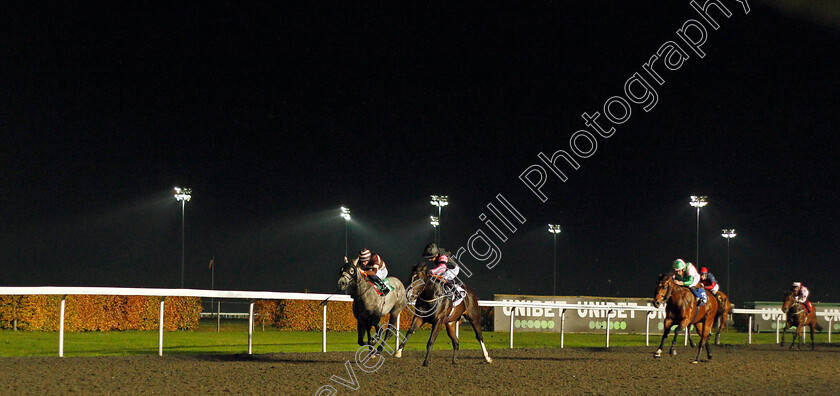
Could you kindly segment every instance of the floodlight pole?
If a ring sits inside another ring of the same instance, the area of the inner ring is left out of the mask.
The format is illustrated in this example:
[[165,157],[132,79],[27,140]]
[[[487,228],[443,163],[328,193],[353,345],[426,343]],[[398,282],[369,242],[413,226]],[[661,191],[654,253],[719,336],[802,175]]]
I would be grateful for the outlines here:
[[430,216],[430,223],[434,228],[435,235],[434,240],[436,244],[437,242],[438,235],[437,231],[437,227],[439,226],[439,216]]
[[185,267],[185,203],[191,199],[191,188],[184,188],[174,187],[175,193],[174,197],[182,203],[182,244],[181,277],[181,289],[185,288],[184,287]]
[[737,235],[734,229],[722,229],[722,235],[727,241],[727,278],[726,276],[727,284],[727,294],[731,301],[730,290],[729,285],[731,284],[730,275],[730,261],[731,263],[730,254],[730,240]]
[[695,266],[699,266],[699,223],[700,209],[708,204],[708,200],[707,196],[690,196],[690,206],[697,208],[696,227],[696,251]]
[[184,289],[185,265],[185,201],[181,200],[182,206],[182,253],[181,284],[181,288]]
[[556,289],[556,283],[557,261],[557,255],[556,240],[557,236],[561,231],[560,225],[556,224],[549,224],[548,227],[549,232],[553,234],[553,295],[557,296]]
[[344,234],[345,238],[345,252],[344,257],[347,257],[348,251],[348,224],[351,218],[351,212],[349,208],[343,206],[340,208],[341,212],[341,216],[345,221],[345,230]]
[[439,230],[440,225],[441,211],[442,207],[448,205],[448,196],[444,195],[431,195],[431,199],[430,203],[433,205],[438,207],[438,223],[439,223],[436,227],[436,234],[435,243],[439,245],[440,241],[440,228]]

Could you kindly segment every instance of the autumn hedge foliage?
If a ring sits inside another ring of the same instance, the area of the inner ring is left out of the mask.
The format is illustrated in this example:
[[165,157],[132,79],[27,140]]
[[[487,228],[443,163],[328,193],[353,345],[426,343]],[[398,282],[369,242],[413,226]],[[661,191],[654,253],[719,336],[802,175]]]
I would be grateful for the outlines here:
[[[149,330],[159,329],[160,298],[151,296],[117,296],[71,295],[66,297],[65,310],[65,331]],[[51,295],[28,295],[26,296],[0,296],[0,328],[12,328],[16,319],[18,330],[43,331],[59,331],[61,296]],[[164,297],[164,330],[170,331],[179,330],[197,330],[199,323],[199,315],[202,310],[200,299],[193,297]]]
[[[292,330],[305,331],[322,329],[323,311],[319,301],[297,300],[260,300],[255,302],[256,323],[270,325],[283,330]],[[357,327],[352,311],[352,302],[329,302],[327,306],[327,330],[342,331],[355,331]],[[414,314],[407,308],[402,311],[400,318],[400,329],[407,329]],[[386,315],[380,322],[387,323],[390,315]]]
[[[319,301],[293,300],[260,300],[255,302],[256,323],[266,325],[270,325],[282,330],[294,330],[305,331],[322,329],[322,308]],[[352,314],[352,302],[329,302],[327,310],[327,329],[335,331],[356,331],[356,320]],[[413,312],[409,308],[405,308],[400,315],[400,329],[408,329],[414,316]],[[484,330],[488,330],[488,324],[492,326],[492,309],[483,306],[482,311],[482,321]],[[390,314],[382,318],[381,323],[387,323],[390,318]]]

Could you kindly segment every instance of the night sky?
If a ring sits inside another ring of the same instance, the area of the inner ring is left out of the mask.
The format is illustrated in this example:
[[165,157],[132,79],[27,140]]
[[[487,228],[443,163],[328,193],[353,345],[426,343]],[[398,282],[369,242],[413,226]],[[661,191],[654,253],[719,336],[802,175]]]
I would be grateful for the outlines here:
[[[837,284],[840,231],[837,212],[840,31],[836,1],[815,14],[750,1],[750,14],[735,0],[723,0],[732,17],[710,11],[721,27],[714,31],[686,1],[595,1],[442,8],[388,4],[362,8],[226,4],[155,7],[142,3],[5,10],[0,35],[0,167],[0,285],[18,286],[180,287],[181,267],[181,206],[172,196],[174,185],[194,189],[185,213],[186,288],[210,289],[209,259],[215,257],[215,289],[334,292],[344,252],[344,223],[338,211],[343,204],[353,210],[348,229],[350,254],[367,247],[384,257],[392,274],[404,280],[434,233],[428,217],[438,212],[429,202],[429,194],[448,195],[451,203],[442,210],[441,245],[454,252],[480,230],[495,243],[502,258],[494,268],[466,252],[460,259],[474,275],[466,280],[485,299],[496,293],[552,294],[552,238],[546,224],[559,223],[564,231],[557,237],[558,295],[652,297],[656,279],[678,257],[694,262],[696,213],[689,205],[689,195],[708,195],[710,203],[700,214],[700,265],[709,267],[726,288],[726,242],[719,229],[733,227],[739,235],[731,241],[731,298],[735,301],[777,300],[794,279],[810,287],[814,301],[840,302]],[[587,129],[597,148],[578,138],[578,149],[594,151],[576,170],[559,160],[566,182],[547,171],[543,203],[519,178],[526,169],[558,150],[570,151],[570,137]],[[631,101],[629,118],[619,125],[606,120],[603,105],[613,96],[628,98],[623,86],[636,72],[647,81],[658,99],[649,111]],[[643,66],[668,40],[677,43],[689,57],[675,70],[654,66],[665,83],[658,85]],[[676,33],[689,18],[699,20],[708,31],[701,59]],[[501,193],[526,220],[512,233],[485,207],[491,203],[506,214],[496,196]],[[598,111],[601,125],[616,131],[607,139],[586,125],[581,115]],[[483,214],[505,233],[505,243],[478,217]]]

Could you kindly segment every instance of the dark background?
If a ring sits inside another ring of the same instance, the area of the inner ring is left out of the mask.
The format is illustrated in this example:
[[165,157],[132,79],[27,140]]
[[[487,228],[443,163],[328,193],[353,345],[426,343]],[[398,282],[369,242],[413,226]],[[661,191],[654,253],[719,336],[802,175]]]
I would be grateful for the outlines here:
[[[216,257],[215,289],[333,292],[344,253],[344,224],[337,209],[344,204],[353,210],[348,235],[351,254],[366,246],[384,257],[392,274],[405,279],[425,244],[433,240],[429,194],[447,194],[451,203],[442,210],[441,244],[454,251],[484,224],[477,218],[500,192],[528,219],[500,248],[504,258],[494,270],[471,264],[474,276],[467,280],[485,299],[496,293],[550,294],[552,290],[552,237],[545,224],[558,222],[564,229],[557,239],[558,295],[652,297],[657,274],[666,271],[674,258],[695,259],[695,210],[688,205],[690,195],[709,195],[710,204],[700,212],[700,259],[731,291],[733,301],[777,300],[794,279],[809,285],[814,301],[840,302],[836,286],[839,228],[837,220],[839,41],[836,1],[813,17],[752,1],[748,16],[736,1],[723,0],[733,13],[729,20],[717,14],[721,29],[709,33],[704,60],[693,54],[679,71],[661,71],[666,84],[656,87],[660,102],[648,113],[634,105],[632,116],[561,184],[552,176],[544,189],[550,200],[541,204],[517,178],[539,153],[567,149],[570,135],[584,126],[580,113],[598,111],[608,97],[622,94],[624,82],[667,40],[680,42],[675,32],[689,18],[700,19],[686,1],[516,3],[505,7],[366,6],[361,8],[225,4],[159,7],[144,4],[4,10],[0,32],[0,120],[2,131],[0,190],[0,284],[179,288],[181,269],[181,206],[172,196],[172,186],[191,186],[194,198],[186,206],[186,287],[210,289],[209,259]],[[731,241],[731,285],[726,284],[726,240],[719,235],[722,227],[735,227],[739,235]]]

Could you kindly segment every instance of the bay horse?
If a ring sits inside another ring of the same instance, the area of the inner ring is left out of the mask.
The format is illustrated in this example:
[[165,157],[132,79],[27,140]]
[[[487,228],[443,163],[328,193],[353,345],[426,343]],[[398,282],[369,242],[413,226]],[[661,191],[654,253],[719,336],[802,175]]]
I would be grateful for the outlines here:
[[[380,296],[370,282],[366,280],[362,271],[358,268],[356,260],[347,263],[340,269],[340,277],[338,281],[339,289],[351,295],[353,299],[352,312],[357,321],[358,341],[359,346],[369,345],[374,346],[371,337],[371,326],[375,329],[374,335],[378,335],[380,330],[380,321],[383,316],[390,313],[389,324],[396,327],[399,313],[405,308],[405,288],[402,282],[393,276],[387,278],[394,289],[385,296]],[[392,332],[388,331],[377,350],[382,351],[382,346],[390,337]],[[367,343],[363,342],[365,333],[367,334]]]
[[442,327],[446,328],[448,335],[452,342],[453,349],[452,364],[456,364],[456,355],[459,348],[459,341],[455,329],[456,324],[462,316],[467,318],[473,329],[477,340],[480,344],[484,358],[488,363],[493,362],[484,343],[481,328],[481,316],[477,297],[473,289],[465,285],[462,285],[466,292],[465,298],[456,305],[444,294],[441,281],[428,272],[428,267],[424,261],[414,266],[409,283],[409,289],[405,299],[414,302],[414,310],[415,315],[405,337],[394,356],[400,357],[407,342],[414,332],[425,323],[430,323],[433,327],[428,341],[426,354],[423,366],[429,366],[432,349],[437,336]]
[[[713,331],[715,332],[714,343],[716,345],[720,345],[720,332],[726,327],[726,323],[730,314],[731,314],[732,306],[726,294],[721,291],[718,291],[716,296],[712,293],[713,296],[717,297],[718,303],[718,309],[715,318],[715,322]],[[696,345],[690,335],[689,335],[690,346],[695,347]]]
[[796,331],[791,342],[789,349],[793,350],[798,337],[800,343],[795,347],[799,351],[802,341],[804,327],[808,326],[810,335],[812,352],[815,348],[814,343],[814,330],[821,331],[822,328],[817,321],[816,310],[812,310],[810,313],[806,314],[806,310],[803,304],[796,301],[795,296],[791,290],[785,293],[782,307],[782,311],[786,314],[786,320],[783,331],[780,346],[784,347],[784,340],[785,334],[790,327],[796,327]]
[[700,336],[697,353],[693,363],[698,363],[701,351],[705,345],[708,360],[712,359],[711,349],[708,340],[710,334],[713,328],[718,309],[718,301],[714,298],[708,298],[708,302],[702,306],[697,306],[697,301],[693,294],[688,288],[679,286],[674,278],[674,273],[660,274],[656,289],[656,294],[654,298],[654,306],[658,308],[661,304],[665,304],[666,314],[664,321],[664,331],[658,348],[653,357],[660,358],[663,346],[673,325],[678,324],[669,352],[671,356],[676,355],[675,345],[679,332],[683,329],[693,324]]

